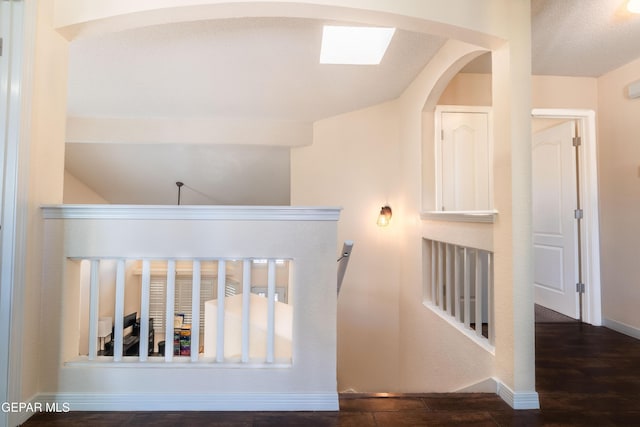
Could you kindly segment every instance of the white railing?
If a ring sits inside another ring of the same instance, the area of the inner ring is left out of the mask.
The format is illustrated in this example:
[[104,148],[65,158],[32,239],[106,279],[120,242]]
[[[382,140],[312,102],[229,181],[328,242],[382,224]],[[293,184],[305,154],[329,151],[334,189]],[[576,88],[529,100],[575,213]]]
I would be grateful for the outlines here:
[[461,246],[454,244],[425,239],[425,266],[427,271],[425,283],[425,302],[445,318],[466,332],[470,332],[481,341],[494,345],[493,286],[493,253],[485,250]]
[[[338,409],[336,370],[337,337],[336,328],[337,297],[336,276],[337,223],[339,208],[268,207],[68,205],[43,207],[44,231],[43,303],[40,315],[43,327],[41,344],[47,355],[42,359],[42,389],[51,393],[48,400],[69,402],[75,410],[143,410],[147,409],[204,410],[334,410]],[[191,327],[188,353],[174,354],[176,306],[180,308]],[[127,353],[129,331],[125,329],[134,313],[139,320],[136,330],[139,341],[137,352]],[[112,324],[112,351],[105,353],[103,336]],[[164,355],[158,345],[164,340]],[[156,323],[158,317],[164,317],[164,323]]]
[[[87,324],[80,324],[79,356],[87,356],[76,360],[121,362],[134,359],[140,362],[157,361],[160,357],[166,362],[238,363],[273,364],[277,361],[279,366],[291,363],[292,305],[288,304],[290,260],[260,259],[248,258],[243,260],[209,259],[177,260],[125,260],[73,259],[68,262],[81,263],[81,269],[89,270],[80,277],[80,288],[89,289]],[[124,333],[131,325],[123,323],[128,314],[135,314],[135,330]],[[187,312],[188,324],[177,326],[173,320],[179,312],[183,316]],[[188,289],[176,289],[176,280],[181,277],[189,283]],[[125,299],[125,289],[135,289],[134,297]],[[134,352],[128,351],[131,344],[123,345],[126,338],[133,340]],[[159,305],[165,309],[160,321],[157,317]],[[176,294],[190,303],[186,305],[176,301]],[[80,310],[87,304],[81,299]],[[100,304],[100,300],[107,300],[107,304]],[[115,288],[115,299],[111,294]]]

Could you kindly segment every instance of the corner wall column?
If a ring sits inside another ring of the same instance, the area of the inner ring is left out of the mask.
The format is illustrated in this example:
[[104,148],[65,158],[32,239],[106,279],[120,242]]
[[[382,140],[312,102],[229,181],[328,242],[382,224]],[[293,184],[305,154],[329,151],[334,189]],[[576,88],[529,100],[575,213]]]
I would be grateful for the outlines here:
[[516,409],[535,409],[540,406],[535,387],[534,312],[531,226],[532,222],[531,183],[531,75],[530,6],[528,1],[506,2],[511,24],[509,42],[493,51],[494,152],[501,155],[494,157],[494,183],[495,207],[500,213],[494,226],[494,251],[496,338],[496,374],[500,383],[498,392],[504,400]]

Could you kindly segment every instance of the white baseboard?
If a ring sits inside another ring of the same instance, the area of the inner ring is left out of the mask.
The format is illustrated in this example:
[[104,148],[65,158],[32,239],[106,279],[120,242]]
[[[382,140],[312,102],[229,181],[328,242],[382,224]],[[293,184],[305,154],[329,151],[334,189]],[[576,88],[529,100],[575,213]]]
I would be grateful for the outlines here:
[[495,379],[490,377],[476,383],[455,390],[456,393],[497,393],[497,387],[498,383]]
[[36,395],[28,399],[21,401],[4,402],[4,405],[0,414],[0,426],[19,426],[23,424],[32,416],[36,413],[44,411],[45,404],[38,401],[38,396]]
[[71,411],[165,411],[169,410],[182,411],[316,411],[335,411],[339,410],[338,392],[334,393],[242,393],[208,394],[167,393],[113,394],[89,393],[48,393],[39,394],[35,401],[41,402],[43,406],[47,403],[58,403],[62,406],[66,404]]
[[[5,414],[7,417],[7,426],[19,426],[25,423],[34,413],[27,411],[20,411],[18,412],[14,412]],[[2,420],[0,420],[0,425],[2,425]]]
[[534,391],[526,392],[515,392],[504,384],[498,381],[497,384],[497,394],[514,409],[519,410],[536,409],[540,409],[539,398],[538,393]]
[[626,324],[609,319],[603,318],[602,324],[606,327],[613,330],[629,336],[640,340],[640,329],[634,327]]

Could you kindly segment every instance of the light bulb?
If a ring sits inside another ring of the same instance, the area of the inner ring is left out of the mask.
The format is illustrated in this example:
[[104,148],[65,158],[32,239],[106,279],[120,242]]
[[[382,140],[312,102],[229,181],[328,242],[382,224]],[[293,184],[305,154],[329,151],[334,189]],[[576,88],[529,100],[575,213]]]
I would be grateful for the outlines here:
[[389,225],[391,217],[392,217],[392,211],[390,207],[388,206],[383,206],[380,211],[380,213],[377,220],[377,225],[383,227]]
[[627,3],[627,10],[632,13],[639,14],[640,14],[640,0],[629,0]]

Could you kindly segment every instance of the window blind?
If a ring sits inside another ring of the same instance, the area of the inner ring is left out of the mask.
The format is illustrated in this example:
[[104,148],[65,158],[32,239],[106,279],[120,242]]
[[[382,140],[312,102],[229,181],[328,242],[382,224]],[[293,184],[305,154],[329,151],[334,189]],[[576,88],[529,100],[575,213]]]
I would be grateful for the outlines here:
[[[150,298],[149,317],[153,319],[153,325],[156,330],[164,332],[166,325],[166,275],[151,276],[150,287]],[[174,310],[175,314],[185,314],[185,323],[192,324],[192,276],[183,276],[181,277],[176,277],[175,286],[175,299]],[[202,277],[200,291],[200,326],[204,325],[204,305],[205,301],[215,299],[217,292],[217,279]],[[240,291],[238,282],[228,281],[225,285],[225,297],[237,295]]]

